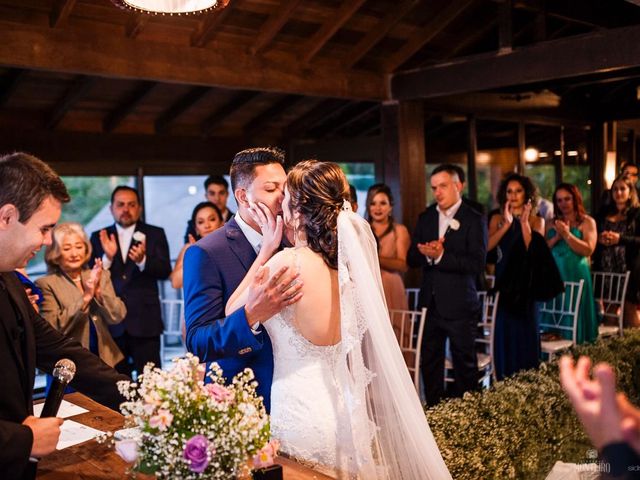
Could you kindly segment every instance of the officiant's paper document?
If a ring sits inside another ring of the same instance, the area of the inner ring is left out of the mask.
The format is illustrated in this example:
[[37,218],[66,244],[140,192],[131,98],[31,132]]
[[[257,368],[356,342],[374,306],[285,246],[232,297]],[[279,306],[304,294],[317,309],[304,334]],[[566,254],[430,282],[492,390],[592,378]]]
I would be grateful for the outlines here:
[[[88,410],[64,400],[62,400],[60,407],[57,414],[57,417],[62,418],[67,418],[84,413],[88,412]],[[34,416],[40,417],[42,411],[45,403],[41,403],[34,406]]]
[[95,429],[81,424],[72,420],[65,420],[61,427],[61,432],[59,440],[55,449],[60,450],[92,439],[103,432]]

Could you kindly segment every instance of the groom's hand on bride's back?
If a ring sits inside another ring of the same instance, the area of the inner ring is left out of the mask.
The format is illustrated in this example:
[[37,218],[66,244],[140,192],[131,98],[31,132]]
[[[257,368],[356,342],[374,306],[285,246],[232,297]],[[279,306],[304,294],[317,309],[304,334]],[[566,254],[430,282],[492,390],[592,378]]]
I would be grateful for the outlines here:
[[278,270],[276,274],[269,278],[269,267],[261,267],[256,274],[252,283],[249,287],[247,301],[245,305],[245,314],[250,327],[259,322],[264,322],[279,312],[285,307],[299,301],[302,297],[301,289],[303,285],[298,273],[291,271],[287,265]]

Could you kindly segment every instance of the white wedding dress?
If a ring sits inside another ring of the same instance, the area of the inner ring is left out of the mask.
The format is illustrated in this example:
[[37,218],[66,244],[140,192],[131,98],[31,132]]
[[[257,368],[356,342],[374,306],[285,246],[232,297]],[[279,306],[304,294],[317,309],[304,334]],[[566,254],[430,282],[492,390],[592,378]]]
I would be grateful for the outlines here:
[[282,452],[325,473],[338,478],[401,480],[445,480],[451,478],[428,426],[425,416],[390,324],[381,283],[376,244],[368,222],[351,212],[350,205],[346,202],[338,218],[338,276],[340,292],[341,326],[341,342],[331,346],[317,346],[305,339],[296,328],[295,304],[264,323],[272,342],[274,355],[274,374],[271,393],[271,435],[280,441]]

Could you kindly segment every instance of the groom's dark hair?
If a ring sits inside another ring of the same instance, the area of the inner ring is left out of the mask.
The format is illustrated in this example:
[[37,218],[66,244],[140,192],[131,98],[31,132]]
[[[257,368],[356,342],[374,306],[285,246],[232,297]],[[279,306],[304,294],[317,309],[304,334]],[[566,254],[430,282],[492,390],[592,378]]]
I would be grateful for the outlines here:
[[240,186],[246,187],[252,182],[255,177],[255,170],[257,166],[265,165],[275,163],[281,164],[284,168],[285,159],[285,155],[284,151],[276,147],[257,147],[238,152],[234,157],[230,170],[230,176],[232,191],[235,192],[235,189]]

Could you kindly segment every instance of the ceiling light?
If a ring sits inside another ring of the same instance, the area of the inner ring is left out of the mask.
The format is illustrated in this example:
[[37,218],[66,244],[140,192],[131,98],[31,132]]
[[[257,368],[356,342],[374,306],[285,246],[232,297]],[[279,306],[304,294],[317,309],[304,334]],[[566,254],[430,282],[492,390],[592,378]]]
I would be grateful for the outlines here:
[[110,0],[117,6],[124,9],[133,10],[142,13],[158,15],[176,15],[199,14],[214,9],[221,9],[227,6],[230,0]]
[[535,162],[538,158],[538,150],[534,148],[527,148],[524,153],[524,157],[525,161],[530,162]]

